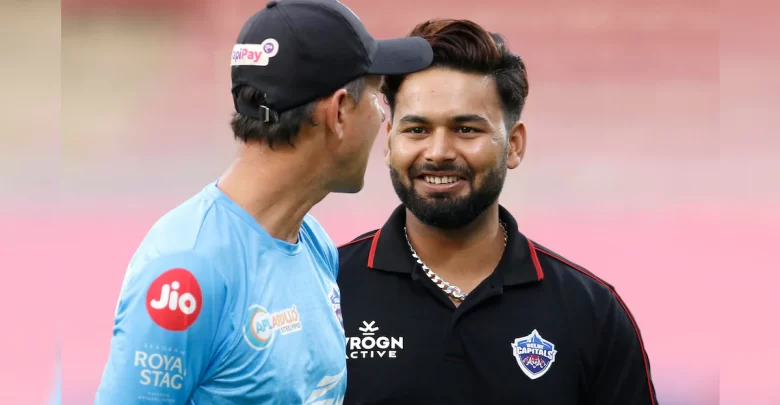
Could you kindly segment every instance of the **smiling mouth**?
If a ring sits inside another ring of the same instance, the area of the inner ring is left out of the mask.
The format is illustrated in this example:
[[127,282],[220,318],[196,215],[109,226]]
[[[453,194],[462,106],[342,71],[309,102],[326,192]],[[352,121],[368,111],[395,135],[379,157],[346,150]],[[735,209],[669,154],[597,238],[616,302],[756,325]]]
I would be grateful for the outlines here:
[[429,184],[449,184],[457,182],[458,180],[462,180],[462,178],[455,176],[442,176],[424,175],[419,177]]

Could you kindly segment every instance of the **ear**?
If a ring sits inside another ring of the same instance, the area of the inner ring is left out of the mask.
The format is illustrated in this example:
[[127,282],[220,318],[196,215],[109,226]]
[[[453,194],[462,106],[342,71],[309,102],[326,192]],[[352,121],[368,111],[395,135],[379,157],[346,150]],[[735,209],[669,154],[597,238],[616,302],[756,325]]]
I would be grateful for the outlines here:
[[389,168],[391,161],[390,159],[391,145],[392,120],[389,120],[386,127],[387,131],[385,150],[385,163]]
[[510,170],[516,168],[522,160],[524,156],[526,148],[526,127],[522,121],[518,121],[511,129],[508,135],[508,153],[507,166]]
[[351,99],[345,89],[339,89],[325,100],[324,121],[330,133],[334,135],[338,140],[342,140],[345,135],[345,129],[344,125],[346,118],[346,112],[351,106]]

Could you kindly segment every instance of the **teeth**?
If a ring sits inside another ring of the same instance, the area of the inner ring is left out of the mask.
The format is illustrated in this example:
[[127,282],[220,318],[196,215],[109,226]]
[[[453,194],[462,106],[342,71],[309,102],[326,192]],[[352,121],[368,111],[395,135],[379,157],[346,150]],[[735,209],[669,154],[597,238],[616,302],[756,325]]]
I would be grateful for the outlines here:
[[452,183],[458,180],[458,178],[453,176],[445,176],[441,177],[433,176],[425,176],[426,183],[427,182],[433,184],[445,184]]

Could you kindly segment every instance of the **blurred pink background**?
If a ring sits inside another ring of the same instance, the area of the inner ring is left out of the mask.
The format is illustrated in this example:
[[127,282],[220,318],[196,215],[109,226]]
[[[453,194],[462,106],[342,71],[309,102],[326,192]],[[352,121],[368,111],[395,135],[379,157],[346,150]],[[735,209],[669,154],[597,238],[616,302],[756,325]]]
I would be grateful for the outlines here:
[[[614,284],[637,319],[645,339],[660,404],[718,404],[751,405],[780,404],[774,364],[780,362],[777,321],[766,322],[776,304],[777,266],[766,257],[780,238],[779,192],[769,186],[780,172],[775,152],[780,143],[757,116],[771,112],[760,102],[731,104],[730,116],[720,111],[733,98],[776,101],[778,92],[756,78],[777,73],[745,62],[749,46],[730,54],[719,47],[750,42],[755,39],[721,35],[719,5],[713,1],[532,1],[398,0],[391,2],[344,0],[378,38],[403,35],[415,24],[431,17],[469,18],[507,36],[510,47],[524,58],[530,75],[530,94],[523,117],[529,129],[529,151],[523,164],[510,174],[501,202],[517,216],[523,233],[580,264]],[[3,137],[0,166],[7,177],[0,185],[0,237],[7,280],[0,298],[3,325],[14,325],[3,335],[0,404],[40,404],[49,396],[57,338],[62,342],[63,404],[91,404],[106,359],[116,299],[125,268],[138,243],[157,218],[216,178],[231,160],[236,147],[227,124],[232,110],[229,87],[229,53],[242,22],[265,3],[239,0],[63,0],[62,5],[62,139],[60,157],[39,166],[12,151],[30,139]],[[366,188],[358,195],[332,195],[313,212],[338,244],[380,226],[397,203],[382,161],[382,133],[371,156]],[[27,27],[29,21],[54,25],[55,15],[31,1],[0,5],[3,26],[23,29],[27,38],[45,34]],[[6,134],[34,125],[49,128],[28,108],[7,104],[21,123]],[[59,183],[42,175],[56,165],[62,173]],[[741,21],[742,26],[773,24],[770,20]],[[38,80],[29,83],[41,91],[55,87]],[[56,277],[37,272],[36,268],[57,269]],[[38,113],[56,109],[47,103],[33,108]],[[726,71],[743,81],[723,82]],[[33,182],[17,179],[22,172],[37,179]],[[12,197],[21,189],[29,198]]]

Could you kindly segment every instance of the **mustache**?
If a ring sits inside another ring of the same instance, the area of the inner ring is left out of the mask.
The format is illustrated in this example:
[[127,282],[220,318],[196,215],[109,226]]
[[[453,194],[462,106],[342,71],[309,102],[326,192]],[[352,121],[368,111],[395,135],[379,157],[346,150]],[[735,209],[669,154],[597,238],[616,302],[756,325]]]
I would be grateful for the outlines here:
[[412,179],[420,176],[426,172],[448,172],[453,173],[469,181],[472,177],[472,172],[468,167],[455,164],[456,163],[448,163],[437,165],[429,163],[413,166],[408,171],[410,179]]

